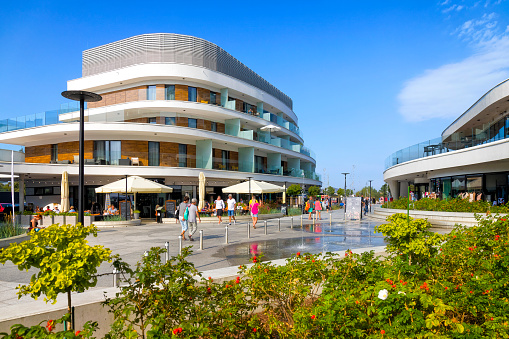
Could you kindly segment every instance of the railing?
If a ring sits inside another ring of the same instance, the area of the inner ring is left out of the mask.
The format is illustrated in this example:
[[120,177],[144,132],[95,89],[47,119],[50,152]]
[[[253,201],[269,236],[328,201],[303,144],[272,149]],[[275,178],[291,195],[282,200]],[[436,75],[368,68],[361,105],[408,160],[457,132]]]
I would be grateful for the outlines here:
[[465,131],[453,133],[444,140],[440,137],[413,145],[395,152],[388,157],[385,162],[385,170],[398,164],[417,159],[472,147],[504,139],[509,138],[509,119],[505,117],[483,128],[481,126]]
[[[132,157],[122,156],[120,151],[110,151],[99,155],[94,153],[92,157],[84,159],[84,165],[134,166],[169,167],[212,169],[218,170],[246,172],[297,177],[302,177],[302,170],[297,168],[278,166],[272,166],[268,167],[264,166],[257,167],[254,161],[242,161],[234,159],[215,157],[203,157],[194,155],[159,152],[144,154],[137,157]],[[69,165],[73,164],[77,165],[79,162],[78,152],[77,148],[64,148],[58,147],[58,158],[49,161],[50,164],[62,164]],[[305,178],[319,180],[319,176],[315,173],[311,171],[304,171]],[[24,160],[29,163],[40,163],[39,159],[30,157]],[[16,157],[15,161],[20,161]]]
[[59,115],[63,113],[73,112],[79,110],[79,103],[71,102],[70,103],[62,104],[60,109],[22,116],[14,118],[4,119],[0,120],[0,133],[5,132],[28,128],[36,127],[60,123],[59,119]]

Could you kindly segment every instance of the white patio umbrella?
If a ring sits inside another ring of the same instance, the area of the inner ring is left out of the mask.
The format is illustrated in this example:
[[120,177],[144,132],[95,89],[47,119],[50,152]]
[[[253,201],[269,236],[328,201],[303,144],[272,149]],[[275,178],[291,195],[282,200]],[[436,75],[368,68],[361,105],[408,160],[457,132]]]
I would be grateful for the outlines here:
[[69,182],[67,170],[62,173],[61,192],[61,204],[60,202],[61,207],[60,212],[65,212],[69,211]]
[[274,132],[280,131],[281,129],[280,127],[272,124],[271,124],[264,126],[259,129],[263,131],[268,131],[269,133],[269,141],[271,137],[271,133]]
[[235,193],[252,194],[273,193],[277,193],[284,192],[284,188],[267,182],[252,180],[244,182],[224,188],[222,189],[223,193]]
[[136,200],[136,193],[170,193],[174,190],[172,188],[158,183],[151,180],[147,179],[137,176],[129,176],[126,183],[126,178],[122,179],[100,187],[96,188],[95,191],[97,193],[121,193],[134,194],[134,203]]
[[201,172],[199,174],[199,200],[198,209],[200,210],[204,208],[205,190],[206,179],[204,174],[205,173]]

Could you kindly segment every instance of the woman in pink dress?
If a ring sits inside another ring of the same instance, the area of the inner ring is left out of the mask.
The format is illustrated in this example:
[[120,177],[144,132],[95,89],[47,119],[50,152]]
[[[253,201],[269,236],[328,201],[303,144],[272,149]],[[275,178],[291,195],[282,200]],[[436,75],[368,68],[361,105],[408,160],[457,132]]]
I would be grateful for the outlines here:
[[321,201],[318,199],[316,199],[314,204],[315,206],[315,210],[318,215],[318,219],[321,220],[321,212],[322,208]]
[[257,201],[253,195],[252,198],[249,208],[250,208],[250,210],[253,222],[253,228],[256,229],[256,225],[258,218],[259,208],[258,208],[260,205]]

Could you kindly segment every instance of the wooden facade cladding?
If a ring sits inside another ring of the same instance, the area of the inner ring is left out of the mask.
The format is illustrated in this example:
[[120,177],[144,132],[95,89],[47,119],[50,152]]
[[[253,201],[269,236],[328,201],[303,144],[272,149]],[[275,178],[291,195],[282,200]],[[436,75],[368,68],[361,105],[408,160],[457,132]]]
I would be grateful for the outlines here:
[[202,88],[197,88],[197,102],[204,103],[210,103],[210,92],[212,91]]
[[179,151],[179,144],[177,143],[165,142],[161,142],[160,145],[160,165],[163,166],[174,167],[178,167],[178,160],[177,156]]
[[188,101],[188,86],[186,85],[175,85],[175,100],[186,101]]
[[177,117],[176,120],[176,125],[179,126],[184,127],[188,127],[188,118],[186,117]]
[[221,123],[217,123],[217,132],[220,133],[225,134],[225,124]]

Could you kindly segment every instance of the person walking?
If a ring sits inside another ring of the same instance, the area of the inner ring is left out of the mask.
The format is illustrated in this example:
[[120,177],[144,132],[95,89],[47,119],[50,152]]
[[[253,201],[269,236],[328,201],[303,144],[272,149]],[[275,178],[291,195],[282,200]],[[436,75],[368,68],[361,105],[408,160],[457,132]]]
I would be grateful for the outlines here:
[[189,210],[187,215],[186,214],[186,211],[189,205],[189,198],[190,197],[186,196],[183,202],[179,204],[179,219],[181,224],[182,230],[181,235],[183,240],[186,240],[185,235],[185,233],[188,229],[188,222],[186,218],[186,216],[187,216],[188,219]]
[[194,238],[192,237],[197,230],[197,218],[200,223],[201,223],[201,219],[198,211],[197,204],[197,200],[198,199],[194,198],[191,201],[191,205],[188,206],[188,223],[189,231],[188,236],[190,241],[194,241]]
[[215,202],[215,204],[216,214],[218,218],[218,224],[221,224],[223,211],[225,209],[225,205],[223,200],[222,200],[220,195],[219,194]]
[[237,200],[233,199],[232,194],[229,194],[229,196],[227,200],[228,213],[229,221],[229,225],[231,225],[232,219],[233,218],[234,225],[236,223],[235,216],[236,201]]
[[314,207],[314,203],[313,199],[314,200],[312,196],[311,196],[308,201],[308,211],[309,215],[308,220],[311,220],[312,215]]
[[255,196],[252,196],[249,207],[251,213],[253,224],[253,228],[256,229],[256,224],[258,219],[259,207],[260,205],[256,199]]
[[318,219],[321,220],[321,216],[322,206],[320,199],[316,199],[315,202],[315,208]]

